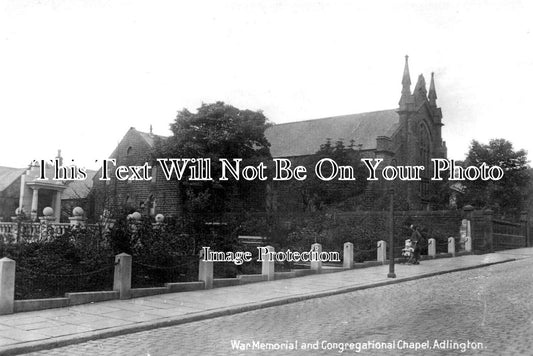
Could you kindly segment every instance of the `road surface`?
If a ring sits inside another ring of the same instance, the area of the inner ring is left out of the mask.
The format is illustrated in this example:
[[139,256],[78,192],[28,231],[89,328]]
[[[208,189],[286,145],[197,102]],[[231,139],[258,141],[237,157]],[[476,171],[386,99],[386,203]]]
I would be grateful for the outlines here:
[[223,317],[100,340],[39,352],[31,355],[248,355],[338,355],[342,354],[401,355],[478,355],[533,355],[533,257],[528,259],[392,285],[364,290]]

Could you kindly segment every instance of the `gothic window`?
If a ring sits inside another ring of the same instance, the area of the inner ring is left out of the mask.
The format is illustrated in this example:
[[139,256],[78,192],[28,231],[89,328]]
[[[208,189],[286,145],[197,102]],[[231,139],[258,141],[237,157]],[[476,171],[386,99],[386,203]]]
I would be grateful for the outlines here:
[[156,200],[154,196],[155,195],[150,195],[150,196],[148,199],[148,211],[150,216],[155,216],[156,214]]
[[425,168],[427,174],[430,164],[430,138],[428,130],[425,124],[421,123],[419,127],[419,154],[420,164],[427,168]]
[[126,154],[128,157],[132,152],[132,148],[130,145],[127,149]]

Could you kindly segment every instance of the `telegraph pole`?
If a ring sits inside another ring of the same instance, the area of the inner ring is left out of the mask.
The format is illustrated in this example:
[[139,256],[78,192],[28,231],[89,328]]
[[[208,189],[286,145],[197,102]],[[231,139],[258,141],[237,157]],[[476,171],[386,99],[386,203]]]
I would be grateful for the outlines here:
[[394,262],[394,189],[390,189],[389,192],[390,196],[389,217],[389,272],[387,276],[389,278],[396,278]]

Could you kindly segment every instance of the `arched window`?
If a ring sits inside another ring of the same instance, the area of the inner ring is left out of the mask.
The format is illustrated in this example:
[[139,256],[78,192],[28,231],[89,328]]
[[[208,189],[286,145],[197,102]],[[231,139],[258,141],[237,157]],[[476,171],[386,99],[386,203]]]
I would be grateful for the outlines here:
[[150,195],[148,199],[148,211],[150,216],[155,216],[156,214],[156,200],[154,196],[155,195]]
[[130,146],[127,148],[126,155],[129,156],[132,152],[132,146]]
[[419,127],[419,160],[420,160],[419,164],[425,166],[426,172],[430,172],[428,171],[430,164],[430,138],[428,130],[425,124],[421,123]]

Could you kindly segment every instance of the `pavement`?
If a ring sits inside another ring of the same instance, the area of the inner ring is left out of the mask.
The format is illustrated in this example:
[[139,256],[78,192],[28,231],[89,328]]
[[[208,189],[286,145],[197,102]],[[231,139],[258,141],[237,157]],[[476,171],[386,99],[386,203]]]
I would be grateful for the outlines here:
[[388,265],[288,279],[197,291],[165,294],[127,300],[116,300],[70,307],[29,312],[0,316],[0,355],[12,355],[47,349],[162,327],[181,324],[296,302],[413,280],[533,257],[533,248],[523,248],[482,255],[469,255],[458,257],[422,261],[420,265],[410,265],[396,264],[396,278],[388,278]]

